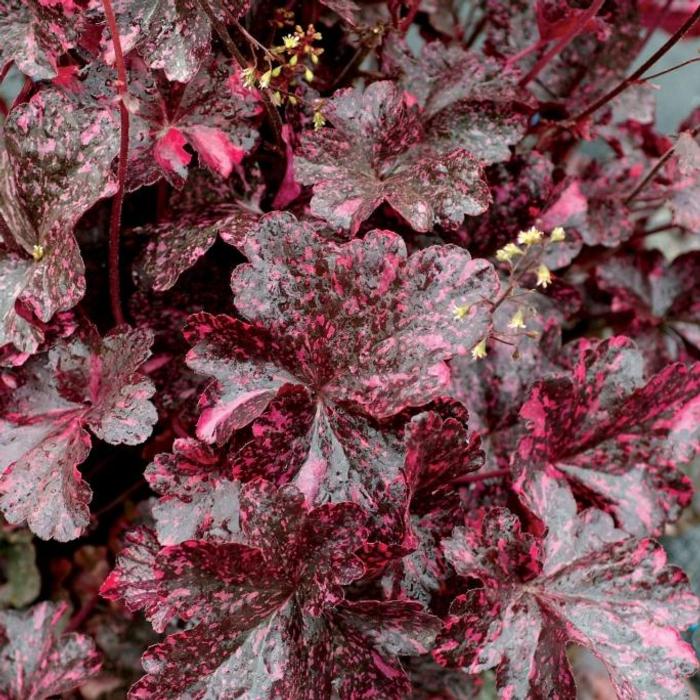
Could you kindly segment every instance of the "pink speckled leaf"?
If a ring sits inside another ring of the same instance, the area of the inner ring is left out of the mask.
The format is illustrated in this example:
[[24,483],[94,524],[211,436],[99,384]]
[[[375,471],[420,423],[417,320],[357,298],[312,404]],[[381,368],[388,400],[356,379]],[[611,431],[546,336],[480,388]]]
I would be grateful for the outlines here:
[[[39,329],[31,325],[31,312],[42,322],[49,322],[56,312],[73,308],[85,291],[84,266],[73,232],[76,222],[98,199],[113,194],[116,186],[110,175],[110,165],[118,150],[118,129],[110,111],[100,108],[78,108],[58,91],[47,89],[38,93],[27,103],[14,108],[5,125],[5,147],[0,143],[0,216],[7,226],[0,227],[0,267],[5,294],[1,303],[0,346],[11,343],[23,352],[35,352],[42,335]],[[18,310],[18,303],[26,308],[23,316]]]
[[32,531],[41,537],[66,541],[79,536],[89,522],[90,487],[83,481],[77,466],[88,456],[91,440],[87,428],[100,438],[113,444],[138,444],[148,437],[157,418],[154,407],[149,400],[155,390],[151,382],[139,372],[139,368],[149,355],[152,336],[149,332],[120,327],[100,340],[95,330],[88,326],[85,333],[66,341],[60,340],[44,355],[36,356],[17,373],[18,387],[0,403],[0,471],[0,506],[11,523],[27,522]]
[[[122,46],[125,52],[135,48],[152,69],[162,69],[170,81],[189,82],[211,53],[211,24],[198,0],[115,0],[114,5]],[[224,7],[237,10],[236,18],[247,9],[247,4],[216,0],[210,4],[219,14]],[[105,58],[110,65],[114,60],[114,51],[110,37],[105,36],[104,41]]]
[[198,437],[208,443],[223,443],[231,436],[232,432],[245,426],[258,417],[283,385],[295,381],[293,376],[278,362],[280,347],[265,329],[222,315],[216,316],[202,313],[191,316],[185,331],[186,338],[195,345],[187,356],[187,364],[193,370],[214,380],[209,384],[200,400],[201,413],[197,428]]
[[[136,542],[121,555],[118,566],[102,588],[108,598],[122,597],[131,609],[143,608],[158,630],[163,628],[170,618],[195,619],[199,624],[186,632],[176,633],[148,651],[143,661],[148,674],[131,690],[131,697],[169,698],[174,695],[208,693],[218,697],[246,693],[259,697],[294,697],[313,684],[312,680],[317,673],[323,689],[330,682],[328,653],[329,633],[321,612],[334,604],[342,584],[349,583],[363,573],[361,564],[352,552],[363,540],[362,513],[356,505],[339,504],[308,511],[298,490],[287,487],[279,492],[267,482],[254,482],[244,488],[241,497],[242,541],[217,542],[189,541],[154,552],[153,542]],[[310,659],[301,653],[306,644],[311,650]]]
[[[407,492],[398,439],[378,423],[400,413],[405,407],[425,405],[445,391],[450,376],[444,361],[467,352],[488,330],[490,313],[483,300],[494,298],[499,287],[492,267],[482,260],[471,260],[466,252],[453,247],[431,248],[407,257],[403,241],[389,232],[374,232],[362,240],[339,246],[322,240],[288,214],[266,217],[255,234],[247,239],[243,250],[252,262],[236,269],[232,280],[238,310],[256,326],[225,317],[194,316],[189,324],[188,336],[195,344],[187,359],[190,368],[215,379],[202,398],[203,411],[198,426],[198,437],[207,442],[224,442],[233,431],[259,418],[252,431],[264,449],[254,446],[237,457],[242,472],[248,463],[270,478],[292,479],[312,502],[357,499],[373,513],[393,505],[394,513],[381,529],[388,531],[400,510],[401,494]],[[275,410],[262,417],[264,410],[285,384],[298,386]],[[455,322],[454,305],[473,304],[469,316]]]
[[700,395],[700,364],[684,365],[679,363],[670,365],[646,382],[644,357],[628,338],[616,337],[593,345],[581,342],[578,360],[571,375],[539,380],[521,411],[521,417],[528,421],[528,433],[518,444],[514,466],[520,480],[519,490],[527,489],[526,483],[547,465],[554,465],[569,481],[602,508],[612,513],[622,528],[635,535],[656,534],[663,532],[664,523],[675,520],[692,496],[690,481],[677,467],[673,450],[667,439],[684,407]]
[[[342,587],[359,578],[365,569],[354,553],[366,536],[363,511],[351,503],[329,504],[309,510],[300,491],[290,486],[278,490],[267,482],[258,479],[242,487],[240,499],[241,530],[228,541],[189,541],[159,550],[153,534],[143,530],[134,534],[101,591],[107,598],[122,598],[130,610],[143,609],[158,630],[174,618],[195,622],[187,631],[175,633],[147,651],[143,665],[148,674],[129,691],[132,698],[212,695],[218,697],[245,695],[258,698],[303,697],[312,700],[330,697],[333,679],[341,679],[343,687],[363,687],[377,697],[398,698],[395,687],[406,688],[405,675],[395,655],[416,655],[428,652],[440,623],[414,603],[366,601],[344,603]],[[347,677],[367,662],[373,665],[366,673]]]
[[428,231],[437,223],[450,227],[459,227],[465,215],[471,216],[483,213],[490,203],[490,195],[478,160],[464,149],[458,148],[444,152],[433,152],[422,145],[423,129],[417,107],[411,104],[394,83],[381,80],[362,91],[352,88],[336,92],[323,111],[332,126],[305,134],[295,157],[295,173],[302,184],[315,185],[311,206],[313,213],[327,220],[332,226],[356,233],[363,221],[383,202],[387,202],[418,231]]
[[519,520],[505,509],[493,509],[469,528],[458,527],[444,543],[445,555],[460,576],[479,580],[483,587],[469,590],[454,600],[447,623],[433,655],[441,664],[463,666],[470,674],[496,667],[499,694],[517,700],[535,697],[577,698],[577,693],[565,651],[571,641],[590,650],[604,663],[619,699],[632,700],[642,697],[683,697],[686,677],[698,665],[691,647],[681,640],[679,633],[697,621],[698,600],[690,591],[685,575],[678,569],[666,565],[666,555],[659,545],[648,539],[631,539],[615,528],[610,515],[592,509],[579,513],[566,483],[542,471],[531,483],[527,498],[549,530],[542,541],[522,532]]
[[158,540],[162,545],[175,545],[191,539],[209,539],[229,541],[240,531],[238,505],[240,486],[234,479],[231,461],[225,451],[218,451],[194,439],[179,439],[174,442],[172,453],[159,454],[147,468],[144,475],[153,490],[161,496],[159,502],[153,506],[153,513]]
[[421,656],[429,652],[440,629],[439,619],[423,611],[422,606],[411,601],[355,601],[342,604],[334,612],[334,687],[339,698],[371,698],[380,697],[389,700],[402,700],[411,695],[411,684],[397,656]]
[[580,180],[573,180],[560,192],[558,197],[542,215],[541,224],[547,231],[559,225],[575,235],[575,239],[567,241],[564,249],[575,246],[569,253],[571,257],[575,256],[580,248],[579,237],[588,246],[600,245],[614,248],[631,236],[635,228],[627,208],[621,200],[622,188],[627,185],[627,178],[621,182],[611,181],[594,168],[589,168],[588,178]]
[[465,149],[482,162],[489,164],[509,160],[511,156],[511,147],[519,142],[527,130],[529,115],[536,107],[531,94],[526,90],[517,86],[518,74],[494,60],[465,51],[457,46],[446,47],[438,41],[425,44],[418,59],[404,43],[391,36],[384,49],[383,57],[392,71],[401,74],[401,86],[416,99],[423,109],[426,142],[439,154],[455,148]]
[[447,574],[445,561],[439,546],[440,540],[449,535],[454,525],[462,520],[459,490],[455,483],[460,478],[483,467],[484,455],[480,448],[480,441],[477,435],[467,433],[466,416],[443,416],[439,411],[430,411],[414,417],[405,429],[406,451],[404,468],[411,488],[405,516],[405,532],[402,544],[409,552],[389,563],[382,575],[382,587],[391,597],[400,596],[427,604],[431,602],[432,597],[444,589]]
[[25,611],[0,611],[0,696],[5,700],[41,700],[73,691],[100,670],[101,658],[89,636],[78,634],[61,634],[69,613],[67,603],[56,604],[45,602],[40,603]]
[[[492,343],[486,358],[477,362],[470,357],[455,358],[451,363],[452,377],[451,395],[468,409],[471,428],[479,432],[489,462],[500,468],[508,468],[517,442],[522,433],[522,426],[519,420],[520,409],[529,396],[533,383],[543,375],[552,376],[566,371],[559,363],[561,352],[561,320],[556,318],[557,308],[540,294],[530,294],[530,301],[538,313],[530,313],[527,322],[528,330],[538,337],[520,337],[517,341],[517,357],[514,357],[514,347],[500,343]],[[494,314],[494,327],[505,328],[519,306],[513,301],[505,301]]]
[[0,5],[0,74],[2,74],[9,63],[13,62],[22,73],[35,80],[47,79],[56,76],[58,72],[57,61],[66,51],[74,46],[77,37],[76,26],[80,19],[76,12],[69,12],[65,7],[59,7],[40,0],[1,0]]
[[264,412],[251,425],[252,439],[231,455],[235,475],[245,481],[259,475],[280,484],[291,482],[304,492],[309,500],[318,503],[352,500],[371,513],[371,537],[384,541],[400,538],[405,530],[404,511],[407,494],[407,482],[403,467],[403,449],[400,426],[388,421],[379,421],[329,405],[318,408],[304,385],[284,385]]
[[611,295],[611,310],[627,319],[625,330],[640,346],[652,366],[662,368],[667,362],[687,358],[683,342],[700,349],[700,333],[697,322],[700,311],[700,255],[695,252],[684,254],[667,263],[659,251],[643,251],[632,257],[618,256],[605,261],[596,268],[596,280],[599,287]]
[[[127,186],[130,191],[153,183],[163,176],[175,187],[183,187],[193,155],[186,145],[198,154],[200,164],[222,178],[227,178],[257,143],[261,106],[257,92],[243,87],[238,69],[222,59],[207,60],[185,86],[174,86],[136,60],[131,62],[128,75],[130,123],[129,167],[127,174]],[[81,103],[95,103],[111,110],[117,120],[118,112],[114,99],[115,70],[104,65],[92,64],[85,71],[82,79],[78,84],[78,98]]]
[[[296,222],[293,216],[286,214],[268,216],[243,248],[251,263],[237,267],[232,278],[235,304],[240,313],[251,322],[263,324],[286,351],[281,363],[291,362],[290,372],[315,393],[321,389],[330,402],[352,402],[377,419],[396,415],[406,406],[422,406],[440,395],[447,379],[444,362],[454,356],[466,354],[486,334],[490,323],[489,300],[494,299],[500,286],[491,265],[453,246],[434,246],[408,256],[403,241],[391,232],[375,231],[360,240],[341,245],[326,242]],[[470,306],[468,314],[458,321],[454,320],[454,306]]]
[[151,237],[144,256],[144,272],[152,282],[152,287],[157,291],[164,291],[173,287],[181,273],[190,268],[207,252],[219,236],[226,242],[236,247],[240,247],[257,220],[257,215],[245,209],[232,205],[212,206],[205,214],[200,211],[180,212],[175,220],[140,228],[137,232]]

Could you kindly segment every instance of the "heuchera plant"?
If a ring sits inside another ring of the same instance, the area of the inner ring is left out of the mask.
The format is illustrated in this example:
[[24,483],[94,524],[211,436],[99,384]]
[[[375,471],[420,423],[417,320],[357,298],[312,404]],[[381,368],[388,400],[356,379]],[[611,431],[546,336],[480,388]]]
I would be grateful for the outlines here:
[[[698,3],[631,0],[293,0],[283,5],[229,0],[0,0],[0,80],[4,82],[0,155],[0,699],[81,698],[335,700],[582,698],[594,661],[597,681],[622,700],[686,697],[697,662],[686,632],[699,622],[700,603],[657,539],[688,529],[700,427],[700,110],[687,115],[675,134],[661,133],[655,123],[655,80],[670,70],[656,65],[677,43],[700,32]],[[658,51],[647,50],[651,35],[663,37]]]

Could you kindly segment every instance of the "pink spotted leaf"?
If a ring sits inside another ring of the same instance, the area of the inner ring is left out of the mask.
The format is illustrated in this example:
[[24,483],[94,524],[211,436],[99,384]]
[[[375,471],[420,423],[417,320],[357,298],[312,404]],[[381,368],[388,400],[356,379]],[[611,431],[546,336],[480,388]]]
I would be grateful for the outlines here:
[[7,700],[39,700],[64,694],[77,688],[100,670],[101,658],[91,638],[85,635],[76,633],[62,634],[68,615],[68,607],[65,603],[57,604],[45,602],[40,603],[25,611],[0,611],[0,697]]
[[30,78],[37,80],[52,78],[58,74],[58,59],[67,51],[75,45],[80,18],[74,6],[70,12],[67,5],[59,6],[39,0],[1,0],[0,6],[0,75],[13,60],[19,70]]
[[2,448],[0,486],[0,508],[11,523],[27,522],[32,531],[44,539],[69,540],[81,535],[89,521],[90,488],[83,479],[77,467],[89,454],[91,443],[90,432],[111,444],[138,444],[148,437],[157,417],[150,399],[155,390],[151,382],[141,374],[140,367],[149,356],[152,339],[150,332],[121,327],[100,340],[95,330],[88,327],[87,331],[66,341],[60,340],[44,355],[36,356],[19,371],[16,378],[17,388],[0,403],[0,444]]
[[[233,432],[253,422],[253,434],[268,446],[260,450],[253,446],[237,457],[241,471],[252,461],[269,478],[278,478],[285,469],[311,501],[356,499],[371,512],[382,512],[389,503],[385,495],[394,492],[394,518],[400,511],[401,494],[407,489],[398,439],[377,421],[386,421],[408,407],[425,405],[445,391],[449,376],[445,360],[468,351],[485,334],[489,323],[488,306],[481,303],[497,294],[498,284],[492,269],[484,260],[474,260],[457,248],[430,248],[407,258],[404,245],[395,235],[378,231],[363,239],[340,246],[323,241],[288,214],[266,218],[243,248],[251,262],[234,270],[233,285],[237,308],[251,323],[220,316],[193,316],[187,334],[195,344],[187,359],[191,369],[214,379],[202,396],[197,435],[206,442],[225,442]],[[295,392],[285,389],[286,399],[267,415],[262,414],[286,384],[298,387]],[[468,317],[455,322],[454,305],[474,304]],[[315,268],[319,276],[307,276]]]
[[295,173],[300,183],[314,186],[311,211],[335,227],[357,232],[361,224],[381,203],[386,202],[417,231],[428,231],[437,223],[450,227],[458,227],[466,216],[481,214],[488,208],[490,197],[478,160],[463,148],[453,147],[447,152],[434,152],[421,145],[423,128],[417,110],[395,84],[387,80],[371,84],[363,91],[352,88],[340,91],[322,109],[331,126],[305,134],[295,157]]
[[[340,503],[309,510],[300,491],[292,487],[277,488],[259,479],[243,487],[240,499],[241,533],[228,542],[189,541],[159,550],[146,533],[122,553],[118,566],[103,586],[103,596],[123,599],[131,609],[143,608],[159,630],[172,616],[199,623],[189,630],[171,635],[146,653],[143,664],[148,674],[131,689],[131,697],[170,697],[174,694],[208,692],[219,696],[244,693],[267,698],[285,696],[316,698],[328,696],[334,673],[334,650],[367,654],[369,643],[389,653],[426,653],[437,629],[435,618],[409,606],[396,603],[386,614],[386,628],[363,628],[361,604],[342,604],[342,587],[362,575],[363,565],[353,553],[365,537],[364,514],[355,504]],[[376,662],[387,685],[395,682],[402,668],[387,657]],[[363,642],[355,647],[358,635]]]
[[463,666],[470,674],[495,667],[500,694],[516,699],[539,697],[576,698],[577,692],[565,650],[571,642],[590,649],[605,666],[617,696],[625,700],[641,697],[684,696],[685,678],[698,665],[691,647],[678,634],[697,621],[698,603],[682,571],[667,565],[664,550],[650,539],[632,539],[615,527],[610,516],[593,508],[580,513],[567,485],[549,472],[540,472],[528,485],[527,499],[548,529],[543,541],[523,532],[517,517],[501,507],[488,511],[481,521],[468,528],[458,527],[444,543],[445,555],[459,576],[479,581],[482,587],[474,588],[456,598],[433,655],[441,664]]
[[506,71],[495,61],[487,61],[454,45],[446,50],[441,42],[428,43],[423,48],[419,57],[415,58],[405,45],[392,37],[384,53],[384,59],[392,70],[400,72],[402,87],[415,98],[423,109],[422,118],[425,125],[425,140],[438,152],[445,152],[453,148],[463,148],[487,165],[511,159],[511,148],[522,139],[527,129],[529,117],[535,106],[531,94],[516,85],[518,76],[515,71]]
[[58,91],[48,89],[39,92],[27,103],[13,110],[5,125],[5,144],[0,146],[0,221],[0,264],[3,294],[0,304],[0,347],[11,343],[20,351],[35,352],[43,336],[40,328],[32,322],[32,314],[45,324],[58,312],[72,308],[85,292],[84,265],[73,231],[78,219],[100,198],[113,194],[116,185],[110,175],[110,165],[118,150],[118,129],[109,110],[89,107],[77,108]]
[[596,344],[582,342],[571,376],[558,376],[538,381],[521,410],[521,417],[527,421],[527,431],[517,448],[513,463],[519,480],[518,490],[527,490],[528,481],[548,466],[556,467],[576,489],[580,489],[602,508],[612,513],[622,528],[635,535],[656,534],[663,531],[664,524],[677,518],[682,508],[689,502],[692,492],[689,480],[678,468],[668,438],[684,408],[700,395],[700,364],[672,364],[646,381],[644,357],[628,338],[616,337]]
[[232,246],[241,247],[246,237],[253,228],[258,216],[253,212],[235,205],[220,205],[210,207],[204,216],[200,211],[178,212],[175,220],[139,228],[137,232],[150,238],[143,260],[143,271],[156,291],[164,291],[173,287],[182,273],[194,265],[211,247],[219,237]]
[[[115,0],[114,5],[123,51],[127,52],[136,48],[151,69],[162,69],[170,81],[189,82],[209,56],[211,49],[211,23],[197,0],[174,0],[168,3],[161,0]],[[209,4],[216,13],[222,16],[225,11],[230,11],[236,18],[247,10],[247,3],[230,0],[212,0]],[[106,62],[110,64],[114,62],[114,50],[110,36],[106,35],[103,39],[103,46]]]

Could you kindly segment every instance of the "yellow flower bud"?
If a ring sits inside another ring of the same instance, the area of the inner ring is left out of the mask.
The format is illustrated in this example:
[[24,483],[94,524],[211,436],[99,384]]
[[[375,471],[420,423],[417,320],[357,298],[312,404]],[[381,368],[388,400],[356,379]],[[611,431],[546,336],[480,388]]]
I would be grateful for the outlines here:
[[470,311],[470,306],[465,304],[466,305],[455,305],[452,311],[453,313],[453,319],[456,321],[462,320]]
[[484,338],[472,349],[471,354],[473,359],[477,360],[485,358],[487,354],[486,342],[486,338]]
[[543,236],[543,232],[535,227],[531,227],[531,228],[525,231],[519,232],[518,237],[518,243],[529,246],[540,242]]
[[320,111],[315,111],[313,117],[313,125],[315,130],[321,129],[326,123],[326,119]]
[[554,228],[551,232],[550,237],[551,242],[560,242],[565,240],[566,236],[564,228],[560,226]]
[[276,66],[273,70],[272,68],[271,75],[274,77],[279,77],[280,74],[282,69],[281,66]]
[[509,262],[517,255],[523,254],[523,252],[516,244],[512,243],[508,243],[502,248],[497,251],[496,256],[498,261],[505,262]]
[[256,79],[255,69],[250,66],[242,71],[241,75],[243,85],[247,88],[254,88]]
[[259,82],[259,86],[264,89],[269,87],[272,76],[272,70],[268,70],[260,77]]
[[537,276],[537,286],[540,286],[544,288],[551,284],[552,279],[550,271],[545,264],[540,264],[536,272]]
[[524,320],[524,316],[522,308],[519,308],[513,316],[509,322],[508,327],[512,329],[524,329],[526,328]]
[[312,71],[308,68],[306,68],[304,74],[304,79],[309,83],[313,81],[314,79],[314,75]]
[[43,245],[35,244],[32,249],[32,256],[34,261],[39,262],[43,258],[45,251]]
[[295,53],[288,61],[288,65],[292,67],[296,66],[298,61],[298,57]]

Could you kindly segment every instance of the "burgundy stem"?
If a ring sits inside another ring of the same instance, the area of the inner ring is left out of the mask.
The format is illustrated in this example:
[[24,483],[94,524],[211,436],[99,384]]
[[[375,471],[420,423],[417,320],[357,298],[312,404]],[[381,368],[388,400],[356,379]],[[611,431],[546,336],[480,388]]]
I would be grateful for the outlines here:
[[541,57],[527,74],[519,81],[519,85],[523,87],[536,78],[539,74],[549,63],[552,59],[563,51],[584,29],[586,25],[597,13],[603,5],[604,0],[594,0],[589,8],[583,12],[576,24],[572,27]]
[[674,1],[675,0],[666,0],[665,5],[657,12],[649,26],[646,33],[641,42],[637,50],[639,56],[646,46],[656,30],[669,10]]
[[99,591],[91,596],[74,616],[70,620],[64,632],[67,634],[78,630],[96,606],[100,599]]
[[665,44],[661,47],[646,61],[636,70],[611,90],[586,108],[571,120],[574,123],[580,122],[590,116],[630,86],[642,76],[681,39],[693,26],[700,18],[700,4],[693,13],[673,35],[669,39]]
[[505,477],[510,475],[510,469],[500,469],[492,471],[474,474],[458,478],[453,483],[457,485],[467,485],[480,482],[485,480]]
[[129,115],[125,101],[127,94],[127,76],[118,28],[112,5],[110,0],[103,0],[103,5],[107,22],[112,38],[115,56],[115,64],[117,72],[117,88],[119,96],[120,122],[120,146],[117,175],[118,179],[118,188],[112,203],[109,237],[108,268],[110,302],[113,317],[116,325],[126,323],[121,302],[119,259],[120,230],[125,187],[129,138]]
[[700,61],[700,57],[689,59],[684,61],[671,67],[653,74],[643,76],[643,81],[649,81],[670,73],[675,71],[690,64]]
[[[671,157],[674,153],[677,145],[677,141],[660,157],[656,163],[647,174],[635,187],[625,199],[624,203],[628,205],[631,201],[635,199],[640,192],[653,180],[663,166]],[[695,137],[700,131],[700,124],[689,132],[692,137]]]

